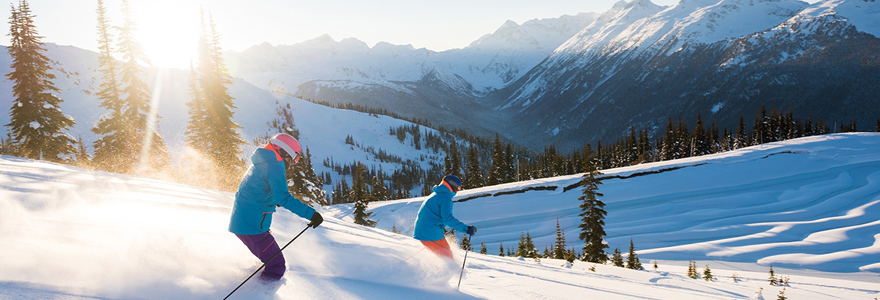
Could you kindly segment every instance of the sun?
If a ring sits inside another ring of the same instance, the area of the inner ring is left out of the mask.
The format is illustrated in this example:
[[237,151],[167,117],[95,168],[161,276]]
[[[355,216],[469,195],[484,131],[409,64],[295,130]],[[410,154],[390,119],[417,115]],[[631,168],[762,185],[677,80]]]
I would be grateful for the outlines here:
[[169,10],[162,5],[157,5],[149,1],[141,1],[136,5],[132,2],[132,16],[137,27],[135,38],[141,45],[150,61],[152,66],[157,67],[188,69],[191,63],[196,61],[200,27],[199,8],[189,9]]

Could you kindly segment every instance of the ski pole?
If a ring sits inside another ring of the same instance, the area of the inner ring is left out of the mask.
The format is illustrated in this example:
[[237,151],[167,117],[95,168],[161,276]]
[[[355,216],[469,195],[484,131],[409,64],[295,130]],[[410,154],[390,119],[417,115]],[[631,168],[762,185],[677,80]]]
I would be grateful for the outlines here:
[[237,287],[225,297],[222,299],[226,300],[229,297],[242,286],[250,279],[262,269],[269,262],[273,259],[302,234],[312,225],[310,224],[305,228],[297,235],[291,240],[283,247],[265,262],[254,272]]
[[407,261],[425,249],[427,249],[423,247],[423,248],[418,251],[410,256],[406,259],[403,261],[405,262]]
[[[459,290],[462,277],[463,277],[463,271],[465,266],[467,255],[469,251],[466,249],[465,249],[466,251],[463,262],[461,271],[460,276],[458,283],[457,290]],[[470,238],[468,238],[468,242],[470,242]]]

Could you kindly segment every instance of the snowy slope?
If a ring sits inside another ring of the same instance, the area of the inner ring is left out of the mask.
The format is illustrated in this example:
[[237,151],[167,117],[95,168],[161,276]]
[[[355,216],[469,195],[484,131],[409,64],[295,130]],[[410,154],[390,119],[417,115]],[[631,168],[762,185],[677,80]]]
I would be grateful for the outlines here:
[[[221,299],[259,266],[239,241],[226,230],[233,195],[175,184],[4,156],[0,158],[0,274],[0,299]],[[876,231],[871,224],[876,223],[877,165],[879,135],[840,135],[799,140],[710,157],[609,171],[608,175],[627,175],[658,168],[685,167],[674,171],[619,180],[606,180],[602,187],[609,210],[608,224],[611,244],[617,245],[623,230],[636,239],[636,245],[646,245],[645,236],[656,236],[656,231],[666,231],[661,240],[688,240],[695,231],[704,231],[703,244],[678,242],[682,245],[695,245],[694,253],[720,247],[736,249],[717,236],[710,238],[712,229],[734,228],[733,232],[744,233],[750,227],[777,228],[766,233],[767,237],[742,239],[738,244],[760,247],[781,236],[824,235],[823,249],[850,247],[863,253],[872,251],[870,246],[858,249],[860,230]],[[773,298],[782,288],[766,285],[767,267],[698,258],[700,266],[709,265],[719,280],[712,282],[688,279],[681,261],[661,260],[655,272],[648,259],[661,257],[665,250],[641,250],[640,257],[649,270],[637,271],[605,266],[576,262],[571,268],[558,260],[535,261],[469,253],[460,292],[455,290],[464,253],[456,250],[457,261],[453,266],[443,263],[406,235],[353,225],[343,206],[317,208],[327,216],[323,226],[305,231],[284,253],[289,269],[282,284],[271,288],[250,281],[229,299],[582,299],[587,295],[600,299],[738,299]],[[540,246],[547,241],[538,228],[552,228],[555,220],[540,215],[554,210],[546,205],[563,203],[569,193],[532,191],[508,196],[479,198],[455,204],[456,215],[481,227],[473,241],[508,240],[527,226]],[[791,277],[785,295],[793,299],[870,299],[880,293],[875,274],[826,273],[776,267],[777,274]],[[763,206],[727,204],[727,210],[747,211],[729,221],[715,205],[697,207],[682,197],[744,199],[731,185],[748,181],[764,188],[753,192],[776,195],[776,203]],[[667,207],[668,222],[636,226],[640,221],[620,216],[621,211],[634,211],[648,202],[658,202],[666,195],[679,203]],[[306,221],[289,213],[279,212],[273,225],[273,234],[284,244],[304,229]],[[467,191],[460,197],[547,185],[565,185],[578,181],[572,176]],[[411,217],[414,200],[372,204],[382,226],[389,225],[388,216]],[[706,174],[726,170],[734,182],[719,180]],[[792,255],[810,247],[793,245],[785,249]],[[560,218],[573,242],[575,238],[568,219]],[[867,214],[859,216],[858,211],[832,207],[863,207]],[[704,178],[701,184],[679,184],[690,178]],[[762,215],[769,219],[760,222],[782,222],[774,225],[759,224],[756,219]],[[775,176],[775,184],[756,183]],[[664,224],[671,222],[683,225],[677,230]],[[649,201],[633,199],[636,194],[650,197]],[[734,272],[742,279],[736,283],[730,277]],[[783,163],[791,170],[778,171]],[[800,185],[811,179],[815,182],[809,186]],[[837,176],[822,176],[834,170]],[[809,201],[816,194],[821,201]]]
[[[705,157],[641,165],[606,171],[601,191],[608,212],[606,230],[611,251],[617,247],[627,250],[631,237],[643,256],[658,259],[687,260],[691,259],[742,262],[840,272],[880,271],[880,191],[880,134],[845,134],[806,138],[760,146]],[[580,249],[584,244],[578,241],[579,208],[581,189],[573,186],[581,179],[577,176],[565,176],[463,191],[456,199],[469,199],[454,206],[456,217],[479,228],[479,235],[474,237],[472,244],[485,243],[490,253],[498,254],[499,243],[515,248],[521,233],[530,232],[539,251],[555,242],[557,218],[566,234],[566,240]],[[392,225],[411,234],[413,220],[423,198],[370,204],[374,219],[378,220],[380,228],[390,229]],[[500,194],[498,192],[525,191],[524,193]]]

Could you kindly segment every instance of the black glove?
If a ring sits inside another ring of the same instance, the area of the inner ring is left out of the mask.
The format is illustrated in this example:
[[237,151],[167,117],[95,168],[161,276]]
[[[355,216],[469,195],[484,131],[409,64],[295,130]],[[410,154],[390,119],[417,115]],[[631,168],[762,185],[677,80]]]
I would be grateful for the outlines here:
[[476,227],[472,226],[468,226],[467,233],[468,234],[471,236],[473,236],[476,232],[477,231]]
[[309,223],[308,226],[310,226],[313,228],[317,228],[323,221],[323,217],[317,212],[315,212],[311,218]]

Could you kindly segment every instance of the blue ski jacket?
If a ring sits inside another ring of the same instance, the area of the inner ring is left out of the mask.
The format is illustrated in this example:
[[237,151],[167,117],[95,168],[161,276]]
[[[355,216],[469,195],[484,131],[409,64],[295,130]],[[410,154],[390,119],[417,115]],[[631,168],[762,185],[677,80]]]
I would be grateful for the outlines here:
[[432,188],[433,192],[426,201],[422,203],[415,221],[414,228],[414,238],[421,241],[434,241],[444,239],[444,227],[448,226],[460,232],[467,232],[468,227],[463,223],[454,217],[452,213],[452,199],[454,194],[447,186],[441,185],[437,185]]
[[315,209],[298,200],[290,194],[287,185],[284,162],[280,160],[274,151],[263,148],[257,148],[250,158],[253,164],[248,170],[241,182],[234,200],[229,227],[229,231],[238,235],[254,235],[263,233],[269,230],[272,220],[272,215],[276,210],[276,206],[284,207],[302,218],[309,219],[314,215]]

